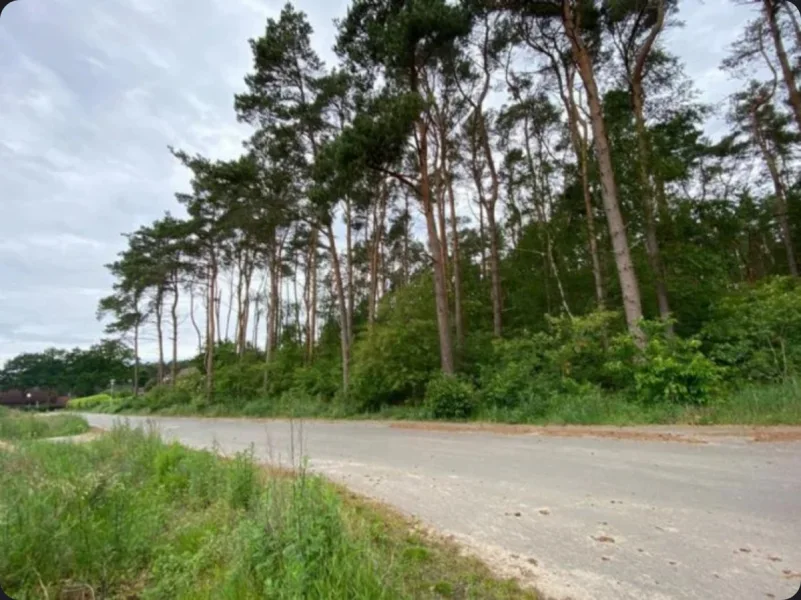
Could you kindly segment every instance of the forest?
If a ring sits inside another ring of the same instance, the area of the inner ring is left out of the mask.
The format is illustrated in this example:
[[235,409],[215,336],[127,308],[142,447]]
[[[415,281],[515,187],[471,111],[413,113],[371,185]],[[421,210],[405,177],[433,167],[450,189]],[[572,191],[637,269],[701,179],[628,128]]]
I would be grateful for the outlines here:
[[[266,24],[263,36],[249,41],[254,62],[233,102],[237,117],[253,129],[240,158],[226,161],[169,149],[191,174],[191,189],[177,191],[175,212],[126,235],[127,246],[109,267],[117,283],[100,305],[97,316],[131,349],[133,393],[115,409],[261,414],[394,414],[447,419],[480,418],[515,421],[603,419],[610,409],[666,421],[691,408],[700,416],[750,389],[747,409],[769,421],[801,419],[801,393],[795,379],[801,365],[801,287],[798,282],[801,229],[801,183],[798,158],[801,139],[801,21],[792,4],[778,0],[748,0],[752,17],[720,66],[739,87],[721,106],[707,106],[667,41],[671,28],[685,26],[678,0],[353,0],[336,24],[336,64],[324,64],[313,48],[314,34],[306,15],[289,4]],[[179,352],[179,324],[191,321],[197,355],[186,369]],[[145,332],[157,339],[158,357],[145,378],[139,349]],[[712,114],[725,118],[726,128],[712,135],[703,128]]]

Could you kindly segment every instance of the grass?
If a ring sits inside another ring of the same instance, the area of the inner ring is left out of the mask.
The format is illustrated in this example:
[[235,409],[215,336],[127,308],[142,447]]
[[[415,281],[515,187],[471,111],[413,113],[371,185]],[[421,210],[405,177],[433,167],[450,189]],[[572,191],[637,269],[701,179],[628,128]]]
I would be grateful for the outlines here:
[[0,579],[7,593],[18,600],[42,598],[238,599],[334,599],[465,598],[488,599],[536,598],[512,582],[496,580],[481,563],[460,556],[454,547],[422,537],[406,520],[303,471],[293,474],[265,471],[248,451],[231,459],[162,442],[155,433],[118,428],[95,441],[80,445],[55,445],[33,442],[20,444],[14,452],[0,452]]
[[0,407],[0,440],[28,440],[81,434],[89,430],[88,422],[80,416],[67,414],[43,415],[37,415],[10,410]]
[[[705,406],[689,406],[666,403],[648,404],[634,401],[623,395],[602,393],[592,390],[586,393],[561,395],[543,402],[513,407],[478,406],[472,421],[544,425],[613,425],[686,424],[704,425],[725,424],[758,425],[801,424],[801,379],[790,378],[780,383],[747,385],[734,390]],[[114,399],[94,409],[100,412],[140,414],[223,416],[351,419],[430,420],[424,409],[418,405],[387,406],[376,412],[359,412],[345,403],[311,398],[286,395],[279,400],[231,401],[204,407],[190,404],[171,404],[151,406],[146,398],[136,402]]]

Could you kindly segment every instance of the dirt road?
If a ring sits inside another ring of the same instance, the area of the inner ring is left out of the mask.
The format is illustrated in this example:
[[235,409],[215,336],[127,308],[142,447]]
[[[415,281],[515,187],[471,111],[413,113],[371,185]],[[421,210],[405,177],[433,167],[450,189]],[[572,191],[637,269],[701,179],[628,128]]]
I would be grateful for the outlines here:
[[[162,435],[194,447],[218,446],[226,454],[253,446],[258,457],[287,465],[302,455],[309,457],[311,468],[358,491],[387,502],[441,532],[453,536],[501,572],[531,583],[554,599],[641,599],[788,598],[801,586],[801,444],[797,430],[756,437],[781,441],[757,441],[737,430],[684,430],[669,428],[587,431],[571,429],[544,434],[536,429],[489,431],[432,430],[398,427],[383,423],[288,422],[229,419],[155,418]],[[110,428],[115,417],[86,415],[92,425]],[[132,424],[145,424],[145,418],[130,418]]]

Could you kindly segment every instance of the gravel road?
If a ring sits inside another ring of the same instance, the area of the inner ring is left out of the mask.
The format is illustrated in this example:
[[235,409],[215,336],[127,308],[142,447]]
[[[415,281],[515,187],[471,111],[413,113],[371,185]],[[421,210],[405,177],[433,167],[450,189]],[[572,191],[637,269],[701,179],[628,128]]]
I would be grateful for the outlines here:
[[[722,433],[693,444],[664,440],[665,429],[635,430],[663,436],[656,440],[584,436],[557,436],[532,433],[509,435],[479,431],[445,431],[399,428],[383,423],[296,422],[235,419],[153,418],[164,437],[195,447],[217,446],[226,454],[253,446],[259,458],[288,465],[307,455],[311,469],[363,493],[388,503],[442,533],[451,535],[503,574],[514,576],[556,599],[732,599],[789,598],[801,586],[801,442],[753,442],[750,438]],[[117,417],[85,415],[93,426],[110,427]],[[130,417],[131,424],[146,424],[146,418]]]

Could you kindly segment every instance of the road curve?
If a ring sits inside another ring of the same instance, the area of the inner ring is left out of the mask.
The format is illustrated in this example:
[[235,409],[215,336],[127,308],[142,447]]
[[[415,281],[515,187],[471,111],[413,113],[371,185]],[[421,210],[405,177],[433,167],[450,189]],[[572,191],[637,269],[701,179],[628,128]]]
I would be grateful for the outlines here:
[[[253,447],[258,458],[288,465],[306,455],[312,469],[357,491],[387,502],[442,533],[449,534],[501,572],[532,584],[546,595],[561,600],[761,598],[789,599],[801,584],[801,442],[754,443],[746,438],[718,436],[703,444],[586,437],[557,437],[533,434],[503,435],[477,431],[434,431],[396,428],[384,423],[299,422],[152,417],[163,436],[193,447],[209,448],[215,445],[226,454]],[[109,428],[118,417],[85,414],[92,426]],[[147,418],[129,417],[131,424],[144,425]]]

